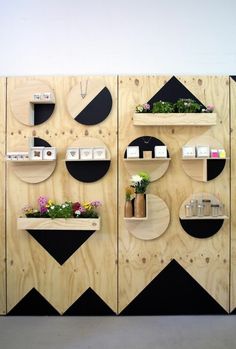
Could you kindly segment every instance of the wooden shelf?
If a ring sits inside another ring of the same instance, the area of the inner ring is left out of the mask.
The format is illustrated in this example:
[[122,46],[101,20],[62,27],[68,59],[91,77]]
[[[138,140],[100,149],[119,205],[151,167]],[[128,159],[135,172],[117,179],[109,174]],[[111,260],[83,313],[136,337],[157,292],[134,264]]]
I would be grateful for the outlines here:
[[69,219],[61,218],[52,219],[50,218],[17,218],[17,229],[20,230],[100,230],[100,217],[98,218],[67,218]]
[[211,158],[209,157],[205,158],[201,157],[203,158],[197,157],[199,158],[195,157],[197,158],[184,158],[183,156],[182,160],[186,161],[184,160],[227,160],[231,159],[229,157],[221,158]]
[[229,217],[224,215],[215,217],[211,216],[205,216],[199,217],[197,216],[185,217],[184,216],[179,218],[182,220],[209,220],[224,219],[229,219]]
[[104,159],[88,159],[90,160],[82,159],[76,159],[72,160],[68,159],[63,159],[62,161],[66,162],[67,161],[78,162],[82,162],[97,161],[110,161],[110,159],[106,159],[108,158]]
[[209,126],[216,125],[217,121],[217,113],[134,113],[133,118],[133,124],[137,126]]
[[169,161],[172,159],[170,158],[124,158],[124,161],[128,161],[126,162],[133,161],[142,161],[140,162],[145,161]]
[[56,160],[57,159],[49,160],[12,160],[6,159],[7,162],[12,163],[19,163],[24,164],[22,163],[29,164],[36,164],[40,162],[55,162]]

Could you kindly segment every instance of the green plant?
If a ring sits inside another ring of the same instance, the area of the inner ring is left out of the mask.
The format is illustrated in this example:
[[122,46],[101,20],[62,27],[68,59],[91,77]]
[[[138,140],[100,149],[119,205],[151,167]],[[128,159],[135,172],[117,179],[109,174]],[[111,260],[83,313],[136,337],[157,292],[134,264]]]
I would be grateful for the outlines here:
[[182,113],[194,113],[201,112],[201,105],[195,101],[191,99],[180,99],[174,104],[175,112]]
[[130,200],[134,199],[135,195],[134,194],[134,188],[130,186],[126,188],[126,201],[132,201]]
[[170,113],[174,112],[174,107],[172,103],[163,101],[160,101],[153,103],[152,113]]
[[136,194],[137,193],[145,193],[148,185],[150,182],[150,177],[148,173],[144,172],[140,172],[136,175],[133,175],[131,178],[132,187],[134,188]]

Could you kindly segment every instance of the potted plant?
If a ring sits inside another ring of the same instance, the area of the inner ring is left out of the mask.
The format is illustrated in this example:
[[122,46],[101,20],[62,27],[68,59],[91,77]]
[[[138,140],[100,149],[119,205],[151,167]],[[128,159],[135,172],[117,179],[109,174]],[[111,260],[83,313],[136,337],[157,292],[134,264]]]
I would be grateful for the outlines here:
[[132,201],[135,197],[134,188],[130,186],[129,185],[126,189],[126,197],[124,211],[124,217],[129,218],[133,217],[133,206]]
[[131,178],[132,188],[133,186],[135,192],[134,207],[134,216],[137,218],[142,218],[146,216],[146,206],[145,195],[147,187],[150,182],[150,177],[148,173],[144,172],[140,172],[137,174],[132,176]]

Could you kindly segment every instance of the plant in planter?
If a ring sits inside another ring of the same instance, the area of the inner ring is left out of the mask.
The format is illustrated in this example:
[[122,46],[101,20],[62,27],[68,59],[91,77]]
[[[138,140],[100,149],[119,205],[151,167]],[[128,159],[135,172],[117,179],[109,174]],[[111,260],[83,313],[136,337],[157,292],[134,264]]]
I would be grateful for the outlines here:
[[153,103],[152,113],[170,113],[174,112],[174,105],[172,103],[165,101],[160,101]]
[[67,201],[61,204],[56,203],[51,200],[49,200],[44,196],[40,196],[38,199],[38,208],[34,208],[30,206],[26,206],[23,208],[23,212],[27,218],[53,218],[51,219],[57,218],[98,218],[99,216],[97,210],[97,208],[101,206],[101,201],[94,201],[82,203],[76,202]]
[[128,218],[133,217],[133,208],[132,201],[135,197],[134,188],[130,186],[126,188],[126,198],[124,210],[124,216]]
[[147,187],[150,182],[150,177],[148,173],[144,172],[141,172],[136,175],[131,176],[132,187],[133,187],[135,192],[134,207],[134,216],[138,218],[142,218],[146,216],[146,206],[145,197],[144,195],[146,191]]
[[191,99],[183,99],[181,98],[174,104],[175,112],[180,113],[196,113],[201,112],[201,105],[195,101]]
[[136,106],[136,113],[146,113],[150,112],[150,105],[147,103],[144,104]]

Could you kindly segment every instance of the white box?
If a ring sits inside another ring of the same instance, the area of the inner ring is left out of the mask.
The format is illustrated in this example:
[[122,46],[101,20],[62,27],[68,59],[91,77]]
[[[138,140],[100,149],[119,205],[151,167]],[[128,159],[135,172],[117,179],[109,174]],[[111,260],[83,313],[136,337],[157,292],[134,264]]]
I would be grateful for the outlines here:
[[66,156],[66,160],[78,160],[79,158],[79,148],[67,148]]
[[45,147],[43,150],[43,160],[55,160],[56,158],[56,148],[54,147]]
[[92,160],[93,158],[93,148],[81,148],[79,149],[80,155],[80,159],[83,160]]
[[47,100],[50,101],[51,99],[51,93],[49,92],[44,92],[42,95],[42,100],[46,100],[45,101]]
[[197,157],[200,157],[205,158],[210,157],[210,149],[209,145],[198,145],[197,148]]
[[30,160],[42,160],[43,158],[43,151],[44,147],[33,147],[30,149],[29,156]]
[[155,146],[154,149],[155,158],[167,158],[167,147],[165,146]]
[[196,151],[195,146],[183,146],[182,149],[182,157],[185,158],[195,158],[196,154]]
[[93,148],[93,159],[96,160],[105,160],[106,158],[106,149],[101,147],[102,148]]
[[139,146],[128,146],[127,149],[127,158],[139,158],[140,156]]

